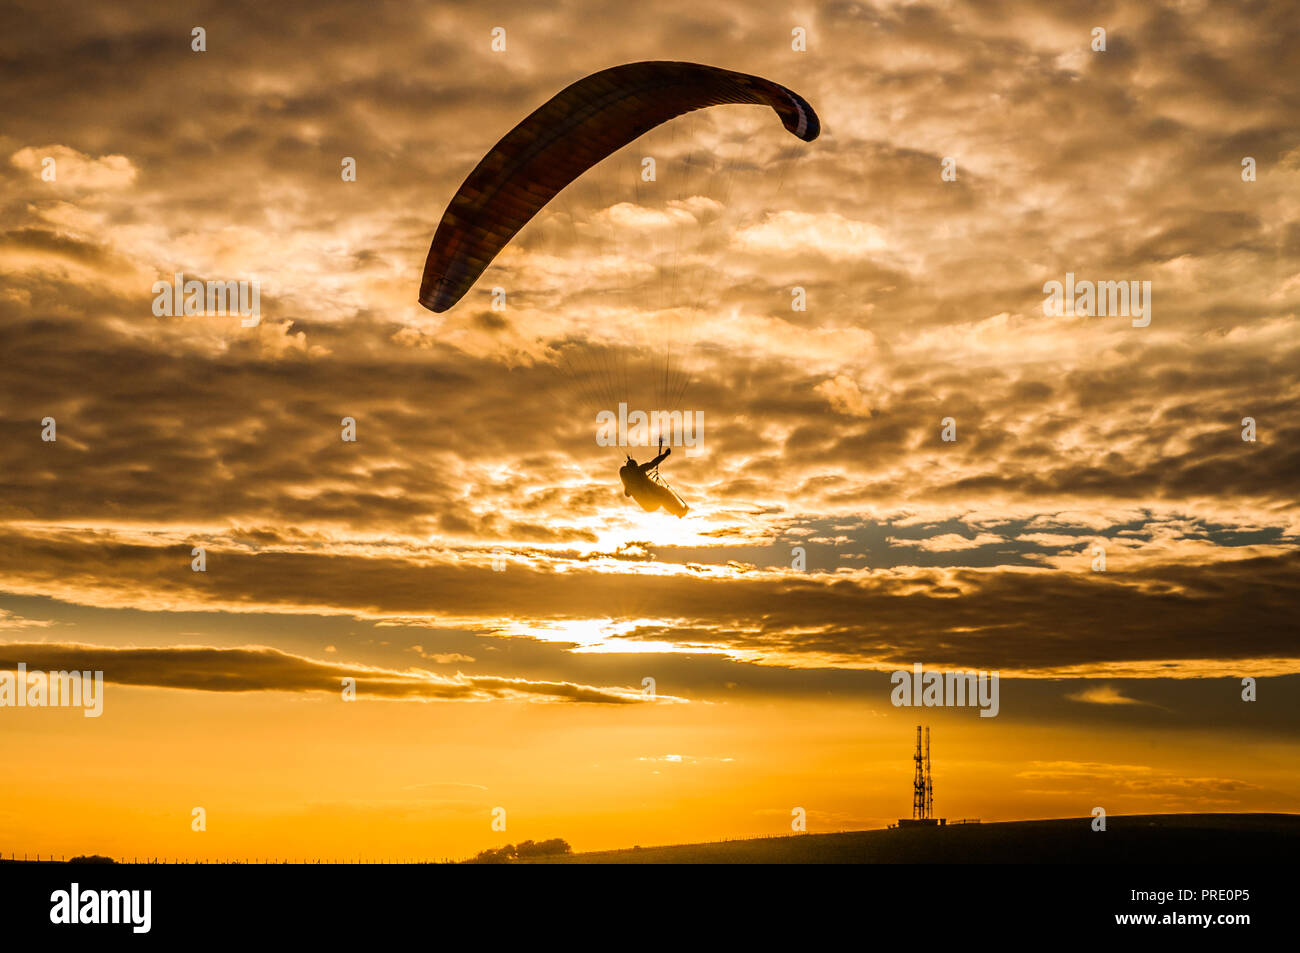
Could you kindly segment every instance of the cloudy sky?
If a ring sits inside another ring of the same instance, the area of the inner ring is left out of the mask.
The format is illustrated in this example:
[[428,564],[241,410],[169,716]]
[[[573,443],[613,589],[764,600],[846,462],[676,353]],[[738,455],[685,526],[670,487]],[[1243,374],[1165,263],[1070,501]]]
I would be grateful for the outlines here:
[[[81,5],[25,2],[0,41],[0,668],[103,670],[105,713],[0,708],[0,850],[201,856],[440,857],[555,835],[586,849],[788,832],[797,806],[815,831],[879,826],[908,813],[914,725],[931,723],[938,813],[996,819],[1158,811],[1295,811],[1300,793],[1300,510],[1300,35],[1291,3],[1053,3],[563,3]],[[456,308],[436,316],[416,304],[421,267],[444,206],[482,155],[517,122],[567,84],[606,66],[648,58],[700,62],[765,76],[800,92],[821,115],[822,137],[801,144],[763,106],[716,107],[664,126],[592,170],[525,228]],[[679,446],[661,471],[693,508],[685,519],[640,511],[617,483],[622,450],[597,445],[595,415],[619,403],[703,415],[699,446]],[[888,672],[914,664],[1001,672],[1000,714],[893,708]],[[261,317],[155,315],[155,281],[258,281]],[[1081,280],[1151,282],[1150,317],[1044,314],[1044,284]],[[1241,701],[1242,678],[1258,678],[1258,702]],[[208,831],[191,831],[192,808],[207,810]]]

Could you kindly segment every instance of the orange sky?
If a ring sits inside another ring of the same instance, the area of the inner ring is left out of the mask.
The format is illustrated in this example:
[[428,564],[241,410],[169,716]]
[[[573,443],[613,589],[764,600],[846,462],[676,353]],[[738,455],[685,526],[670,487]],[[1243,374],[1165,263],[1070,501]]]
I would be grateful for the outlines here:
[[[1300,399],[1300,132],[1294,16],[1280,3],[1247,16],[1207,3],[1117,3],[1084,12],[1032,4],[613,5],[563,1],[542,11],[519,4],[256,7],[180,3],[165,12],[40,4],[0,44],[0,167],[0,669],[103,669],[105,714],[0,707],[0,851],[194,857],[462,857],[506,841],[564,836],[579,850],[788,832],[797,806],[815,831],[881,826],[909,812],[913,729],[932,724],[938,813],[986,820],[1157,811],[1294,811],[1297,803]],[[457,307],[435,316],[415,303],[421,264],[446,202],[492,143],[556,91],[596,69],[639,59],[691,60],[758,74],[797,89],[822,116],[821,137],[801,144],[763,107],[714,107],[659,128],[577,181],[520,233]],[[638,510],[617,484],[624,450],[597,445],[595,415],[618,404],[702,414],[700,445],[677,447],[662,471],[693,508],[684,520]],[[1000,714],[892,708],[888,673],[914,664],[1001,672]],[[1152,318],[1044,315],[1044,283],[1088,279],[1152,282]],[[258,280],[261,318],[155,315],[154,281]],[[1259,701],[1240,700],[1245,676],[1259,679]],[[192,547],[206,548],[207,572],[191,572]]]

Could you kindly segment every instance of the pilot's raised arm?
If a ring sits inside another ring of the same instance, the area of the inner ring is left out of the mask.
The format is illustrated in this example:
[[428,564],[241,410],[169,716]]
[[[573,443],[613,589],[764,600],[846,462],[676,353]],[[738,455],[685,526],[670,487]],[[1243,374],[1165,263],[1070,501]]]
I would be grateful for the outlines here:
[[641,472],[646,472],[658,466],[671,452],[671,448],[666,448],[657,456],[650,461],[640,465]]

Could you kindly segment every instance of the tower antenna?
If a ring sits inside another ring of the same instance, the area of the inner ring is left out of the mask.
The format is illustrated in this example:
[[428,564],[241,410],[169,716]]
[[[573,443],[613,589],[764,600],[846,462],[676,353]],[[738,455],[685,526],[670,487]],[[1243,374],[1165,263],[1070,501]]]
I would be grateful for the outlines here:
[[926,779],[923,757],[922,740],[922,726],[918,725],[916,731],[916,747],[914,755],[915,769],[914,773],[913,820],[924,820],[927,816]]
[[925,799],[925,809],[924,818],[934,818],[933,791],[933,784],[931,774],[930,743],[930,728],[926,725],[925,732],[924,771]]
[[[900,818],[896,826],[900,828],[925,827],[942,827],[947,825],[946,819],[936,817],[934,805],[933,784],[931,769],[930,727],[918,725],[916,729],[916,741],[914,754],[913,809],[911,819]],[[957,823],[979,823],[974,818]]]

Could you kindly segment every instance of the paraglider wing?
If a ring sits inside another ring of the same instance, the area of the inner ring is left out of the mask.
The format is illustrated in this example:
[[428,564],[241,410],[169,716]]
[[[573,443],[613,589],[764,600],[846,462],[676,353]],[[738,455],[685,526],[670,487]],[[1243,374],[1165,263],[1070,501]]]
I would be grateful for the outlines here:
[[651,129],[682,114],[713,105],[746,103],[771,106],[789,132],[808,142],[820,134],[820,122],[811,106],[792,90],[756,76],[685,62],[650,61],[623,65],[594,73],[567,87],[517,125],[488,152],[457,191],[440,222],[425,263],[419,297],[420,305],[440,313],[456,304],[509,241],[544,205],[586,170]]

